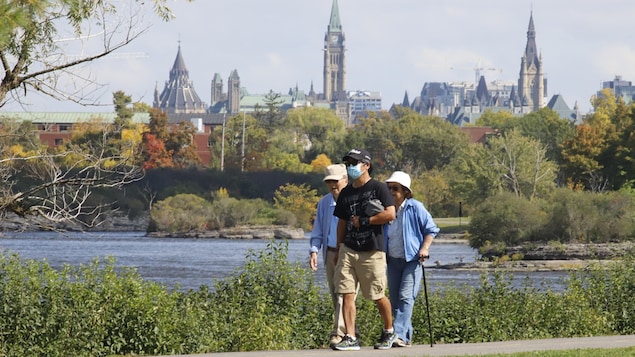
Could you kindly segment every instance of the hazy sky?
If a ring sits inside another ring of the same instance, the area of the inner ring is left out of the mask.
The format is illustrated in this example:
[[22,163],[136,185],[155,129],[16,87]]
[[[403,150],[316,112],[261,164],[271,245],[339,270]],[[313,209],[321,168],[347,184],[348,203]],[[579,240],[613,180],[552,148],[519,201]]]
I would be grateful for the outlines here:
[[[495,80],[517,81],[521,57],[525,49],[529,17],[533,13],[537,46],[542,56],[548,84],[548,100],[555,94],[561,94],[572,109],[576,101],[584,114],[590,109],[589,99],[603,84],[621,74],[623,80],[635,81],[635,38],[632,25],[635,12],[635,1],[619,0],[481,0],[339,0],[339,11],[346,42],[347,89],[378,91],[382,94],[384,110],[394,103],[401,103],[407,90],[411,102],[419,94],[425,82],[444,81],[474,81],[477,65],[488,82]],[[307,93],[312,81],[316,92],[322,93],[323,43],[333,0],[196,0],[191,3],[174,0],[168,2],[177,18],[165,24],[156,18],[148,32],[120,52],[123,58],[104,59],[90,66],[98,80],[108,84],[101,102],[111,104],[113,91],[122,90],[137,100],[151,104],[155,86],[162,90],[176,55],[179,42],[194,87],[203,101],[210,103],[210,83],[215,72],[220,74],[225,84],[232,69],[237,69],[243,87],[255,95],[270,91],[285,93],[296,85]],[[112,111],[112,105],[99,109],[51,101],[28,95],[29,111]],[[2,110],[23,110],[11,104]]]

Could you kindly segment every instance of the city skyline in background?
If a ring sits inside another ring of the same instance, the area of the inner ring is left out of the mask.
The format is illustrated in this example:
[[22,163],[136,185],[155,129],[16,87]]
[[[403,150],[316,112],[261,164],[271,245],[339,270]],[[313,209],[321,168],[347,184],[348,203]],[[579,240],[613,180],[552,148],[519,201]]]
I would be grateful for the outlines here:
[[[610,0],[600,3],[584,0],[569,4],[540,0],[524,3],[491,0],[475,3],[469,1],[451,0],[433,4],[428,2],[366,0],[362,3],[350,0],[338,0],[342,29],[346,37],[346,90],[380,91],[384,110],[402,101],[407,90],[410,99],[418,96],[425,82],[474,82],[476,74],[484,75],[487,82],[496,80],[517,81],[520,63],[527,37],[527,26],[532,13],[535,26],[537,48],[542,57],[548,82],[547,98],[560,93],[571,108],[577,103],[583,115],[590,110],[589,98],[602,88],[602,83],[620,76],[627,81],[635,80],[635,46],[628,32],[629,15],[635,12],[635,4]],[[113,56],[89,65],[89,69],[98,82],[107,83],[100,96],[101,107],[85,107],[72,103],[57,102],[30,93],[22,101],[32,104],[23,108],[11,102],[1,109],[8,111],[52,111],[81,112],[112,111],[112,92],[122,90],[136,100],[151,104],[155,87],[163,88],[179,44],[195,88],[203,101],[210,104],[210,83],[216,72],[225,80],[235,68],[241,77],[241,85],[251,93],[285,92],[296,86],[308,93],[312,83],[316,91],[322,91],[323,46],[333,0],[310,1],[274,0],[268,2],[219,0],[213,1],[196,0],[191,3],[176,1],[169,3],[177,19],[164,23],[149,15],[153,25],[148,32]]]

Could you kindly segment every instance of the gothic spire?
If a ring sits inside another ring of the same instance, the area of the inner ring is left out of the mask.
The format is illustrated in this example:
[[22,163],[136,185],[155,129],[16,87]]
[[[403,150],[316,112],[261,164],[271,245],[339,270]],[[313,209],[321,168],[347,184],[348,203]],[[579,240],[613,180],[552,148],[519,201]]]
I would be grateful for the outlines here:
[[530,16],[529,24],[527,34],[527,41],[526,48],[524,56],[527,62],[527,67],[530,67],[533,63],[537,67],[539,67],[540,60],[538,56],[538,53],[535,38],[536,40],[536,34],[533,19],[533,11]]
[[405,107],[410,107],[410,102],[409,100],[407,91],[405,91],[404,100],[403,98],[402,106]]
[[331,33],[338,33],[342,31],[341,23],[340,22],[340,18],[337,0],[333,0],[330,21],[328,27],[328,32]]
[[170,79],[179,77],[183,77],[183,79],[187,81],[189,78],[189,73],[185,65],[185,63],[181,53],[181,48],[179,42],[177,54],[173,66],[170,72]]

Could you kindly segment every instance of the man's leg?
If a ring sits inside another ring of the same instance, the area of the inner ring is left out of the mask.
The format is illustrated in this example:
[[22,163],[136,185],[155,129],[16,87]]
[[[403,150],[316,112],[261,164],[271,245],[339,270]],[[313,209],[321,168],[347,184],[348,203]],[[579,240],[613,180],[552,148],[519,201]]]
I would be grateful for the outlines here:
[[393,328],[392,314],[392,310],[390,300],[385,296],[375,301],[383,322],[383,326],[384,330],[388,330]]
[[355,336],[355,328],[356,310],[355,299],[356,293],[347,293],[343,295],[343,302],[342,311],[346,328],[346,331],[349,336]]
[[[335,274],[334,253],[328,250],[326,257],[327,257],[325,264],[326,268],[326,277],[333,304],[334,312],[334,316],[333,327],[331,333],[331,337],[337,336],[342,337],[346,332],[344,320],[342,312],[342,302],[343,300],[342,295],[335,293],[335,285],[334,278]],[[340,342],[333,339],[330,342]]]

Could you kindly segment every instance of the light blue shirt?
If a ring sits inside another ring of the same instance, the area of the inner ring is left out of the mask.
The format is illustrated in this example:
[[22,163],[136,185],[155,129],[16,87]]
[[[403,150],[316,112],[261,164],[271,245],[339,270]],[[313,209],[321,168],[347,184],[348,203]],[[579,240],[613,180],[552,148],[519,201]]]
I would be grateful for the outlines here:
[[389,224],[388,229],[388,251],[390,257],[399,258],[405,259],[405,255],[403,233],[403,216],[404,208],[406,201],[405,199],[397,209],[396,218]]
[[[403,254],[402,258],[409,262],[418,259],[418,255],[424,241],[426,235],[430,234],[435,238],[440,230],[427,210],[421,202],[411,198],[405,201],[400,209],[399,216],[395,219],[400,221],[401,227],[401,234],[403,245]],[[392,247],[389,244],[389,234],[391,234],[391,230],[389,226],[385,231],[386,245],[388,248],[387,255],[394,256],[391,251]],[[394,225],[397,222],[394,222],[390,225]],[[394,236],[390,235],[391,239]],[[394,233],[395,237],[397,232]]]
[[310,252],[317,252],[322,248],[324,260],[326,257],[327,247],[336,247],[337,239],[337,229],[338,219],[333,213],[336,205],[336,201],[332,193],[328,193],[321,198],[317,205],[316,217],[311,234],[310,243]]

